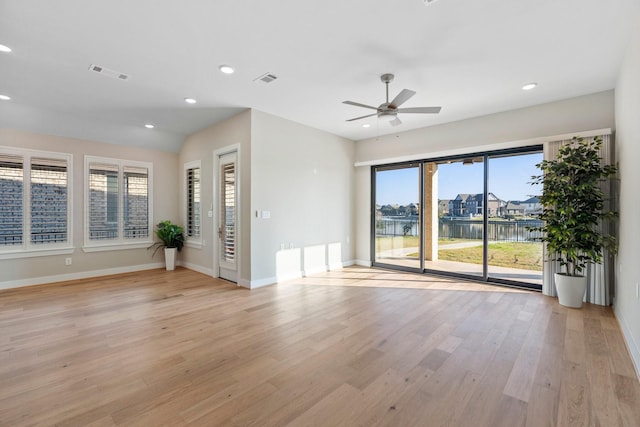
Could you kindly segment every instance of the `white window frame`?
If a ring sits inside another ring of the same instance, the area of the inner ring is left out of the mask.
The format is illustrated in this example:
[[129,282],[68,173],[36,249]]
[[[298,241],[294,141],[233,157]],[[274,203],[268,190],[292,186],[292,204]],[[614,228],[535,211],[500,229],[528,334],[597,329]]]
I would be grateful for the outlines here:
[[[0,246],[0,259],[10,259],[43,256],[70,254],[74,252],[72,231],[73,217],[72,207],[73,191],[73,154],[46,151],[22,149],[12,147],[0,146],[0,153],[22,157],[23,161],[23,200],[22,245]],[[67,169],[67,241],[58,243],[47,243],[31,244],[31,168],[32,158],[41,158],[65,161]]]
[[[84,241],[83,252],[93,252],[145,248],[149,247],[153,242],[153,229],[154,225],[153,216],[153,163],[93,156],[86,155],[84,159]],[[89,225],[90,205],[90,164],[97,163],[113,165],[118,167],[118,238],[109,240],[90,240]],[[125,238],[123,221],[124,215],[124,169],[127,167],[147,168],[148,208],[148,236],[145,238]]]
[[[202,248],[202,236],[203,232],[202,199],[203,194],[202,189],[202,173],[201,160],[195,160],[184,164],[183,173],[183,178],[184,182],[183,186],[184,190],[183,204],[183,208],[185,223],[185,245],[189,247]],[[200,230],[200,235],[197,237],[192,237],[188,235],[188,224],[190,219],[189,216],[188,196],[189,192],[188,171],[197,168],[200,170],[200,199],[199,214],[200,222],[199,226]]]

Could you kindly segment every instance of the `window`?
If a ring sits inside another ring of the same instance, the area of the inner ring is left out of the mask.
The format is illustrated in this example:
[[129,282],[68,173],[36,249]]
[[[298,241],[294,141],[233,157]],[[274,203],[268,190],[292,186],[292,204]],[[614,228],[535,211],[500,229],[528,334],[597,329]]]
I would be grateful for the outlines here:
[[113,159],[109,159],[86,156],[85,161],[86,182],[85,189],[86,204],[85,211],[85,250],[104,250],[115,249],[119,246],[129,248],[133,245],[147,246],[151,242],[152,232],[151,197],[152,165],[147,163]]
[[186,211],[185,216],[186,220],[185,233],[188,241],[197,244],[201,242],[201,161],[195,161],[185,164],[185,181],[186,187],[185,191],[186,197],[186,201],[185,205]]
[[63,249],[67,252],[71,247],[71,216],[70,211],[71,199],[70,184],[68,180],[70,173],[72,156],[67,154],[40,152],[0,147],[0,191],[2,198],[0,205],[0,255],[12,257],[31,254],[49,254],[51,250],[57,251]]

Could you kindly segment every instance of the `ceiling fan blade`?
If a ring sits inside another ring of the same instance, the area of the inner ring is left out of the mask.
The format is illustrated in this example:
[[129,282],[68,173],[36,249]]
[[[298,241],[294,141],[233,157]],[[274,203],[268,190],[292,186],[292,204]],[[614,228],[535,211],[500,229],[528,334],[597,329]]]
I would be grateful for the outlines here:
[[391,126],[395,126],[394,127],[399,125],[403,123],[402,122],[398,117],[395,117],[394,119],[389,122]]
[[439,107],[421,107],[405,108],[401,108],[396,110],[397,113],[416,113],[435,114],[439,113],[441,111],[441,107],[437,106]]
[[346,120],[348,122],[358,120],[365,118],[366,118],[370,117],[375,116],[379,113],[375,113],[371,114]]
[[351,101],[343,101],[344,104],[346,104],[360,107],[372,109],[377,110],[379,109],[376,107],[363,104]]
[[388,107],[395,108],[396,108],[405,102],[417,93],[415,92],[407,89],[403,89],[391,102]]

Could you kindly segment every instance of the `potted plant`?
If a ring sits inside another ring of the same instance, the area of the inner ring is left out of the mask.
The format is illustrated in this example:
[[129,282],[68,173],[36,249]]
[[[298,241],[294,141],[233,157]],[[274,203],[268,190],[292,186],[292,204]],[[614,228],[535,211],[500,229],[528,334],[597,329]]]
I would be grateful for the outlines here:
[[540,231],[544,235],[539,240],[546,243],[550,260],[559,262],[564,272],[556,273],[554,277],[560,305],[577,308],[581,307],[587,284],[585,269],[588,264],[601,262],[604,248],[616,253],[617,245],[615,237],[599,231],[598,225],[603,221],[609,221],[617,217],[617,212],[605,208],[605,196],[600,184],[617,173],[617,165],[602,165],[599,151],[602,145],[602,139],[598,137],[591,140],[573,136],[571,143],[561,147],[556,160],[544,160],[535,166],[542,171],[541,175],[532,177],[532,185],[543,185],[540,199],[543,209],[539,217],[543,222],[542,226],[529,228],[533,231]]
[[155,234],[160,240],[149,247],[148,249],[155,248],[152,256],[155,256],[156,252],[162,247],[164,247],[166,270],[175,270],[176,252],[181,250],[184,245],[184,228],[172,223],[170,221],[166,220],[160,222],[156,225]]

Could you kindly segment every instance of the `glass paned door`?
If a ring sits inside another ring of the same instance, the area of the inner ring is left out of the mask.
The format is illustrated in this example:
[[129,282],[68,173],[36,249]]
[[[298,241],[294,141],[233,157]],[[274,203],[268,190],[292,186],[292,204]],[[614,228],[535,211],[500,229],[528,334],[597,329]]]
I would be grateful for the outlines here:
[[479,276],[483,276],[483,261],[484,247],[483,243],[484,181],[484,156],[470,157],[471,158],[425,163],[425,206],[430,199],[433,209],[431,224],[433,235],[431,239],[425,239],[425,270],[447,273]]
[[237,282],[237,221],[237,171],[236,152],[219,156],[219,208],[218,229],[219,255],[218,259],[219,267],[219,276],[228,280]]
[[375,263],[388,264],[400,267],[420,269],[421,265],[420,243],[421,227],[420,192],[421,164],[412,164],[385,168],[374,169],[375,206],[374,219],[374,238],[373,249]]
[[541,235],[529,231],[527,227],[540,226],[541,222],[537,217],[542,208],[537,195],[530,192],[536,188],[530,185],[531,177],[540,173],[535,165],[544,159],[541,152],[489,157],[488,180],[489,194],[493,196],[493,205],[489,205],[488,232],[488,277],[542,285],[543,259],[542,243],[535,240]]

